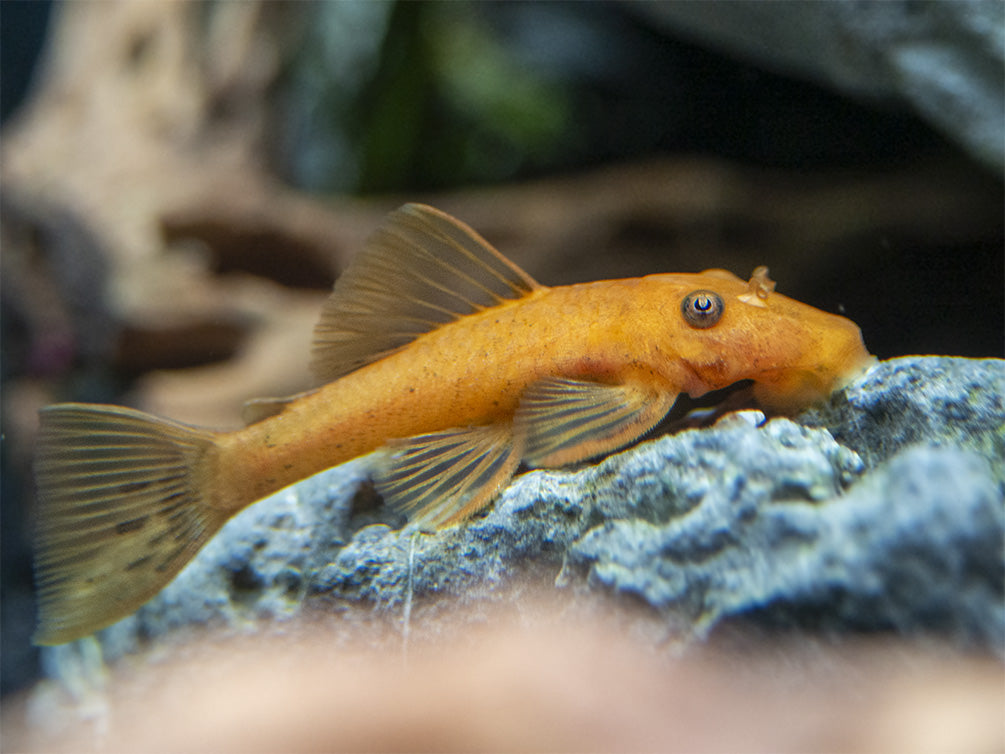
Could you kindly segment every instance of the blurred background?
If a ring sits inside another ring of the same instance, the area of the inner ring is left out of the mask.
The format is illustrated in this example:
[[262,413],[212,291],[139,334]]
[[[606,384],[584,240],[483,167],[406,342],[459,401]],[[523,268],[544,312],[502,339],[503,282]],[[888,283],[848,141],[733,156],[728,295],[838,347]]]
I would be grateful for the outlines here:
[[782,293],[857,321],[869,348],[881,358],[920,353],[1002,357],[1005,338],[1005,289],[1003,285],[1004,7],[1000,2],[750,3],[303,2],[5,2],[1,8],[0,226],[2,249],[2,692],[19,689],[37,676],[31,589],[31,450],[39,406],[65,400],[123,403],[206,426],[237,427],[243,400],[305,390],[311,328],[326,292],[385,212],[405,201],[426,201],[466,221],[545,285],[723,266],[742,276],[767,263]]

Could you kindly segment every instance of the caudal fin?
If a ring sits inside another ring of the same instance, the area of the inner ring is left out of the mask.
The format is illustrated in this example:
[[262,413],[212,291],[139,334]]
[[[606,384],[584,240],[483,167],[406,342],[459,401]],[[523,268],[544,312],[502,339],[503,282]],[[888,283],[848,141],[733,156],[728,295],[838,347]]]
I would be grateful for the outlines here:
[[226,521],[230,514],[210,506],[207,490],[212,478],[210,467],[214,451],[214,434],[121,407],[78,404],[59,404],[42,409],[35,468],[39,504],[35,568],[40,622],[32,641],[42,645],[58,644],[85,636],[133,612],[165,586]]

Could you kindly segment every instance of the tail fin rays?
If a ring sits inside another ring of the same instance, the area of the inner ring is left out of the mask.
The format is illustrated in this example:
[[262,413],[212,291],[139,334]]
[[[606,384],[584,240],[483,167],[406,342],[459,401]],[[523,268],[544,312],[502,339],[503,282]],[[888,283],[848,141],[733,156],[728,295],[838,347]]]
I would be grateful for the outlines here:
[[230,514],[212,507],[209,495],[210,465],[215,451],[214,434],[121,407],[61,403],[42,410],[35,470],[39,503],[35,568],[40,622],[33,640],[37,644],[58,644],[90,634],[131,613],[163,588],[220,528]]

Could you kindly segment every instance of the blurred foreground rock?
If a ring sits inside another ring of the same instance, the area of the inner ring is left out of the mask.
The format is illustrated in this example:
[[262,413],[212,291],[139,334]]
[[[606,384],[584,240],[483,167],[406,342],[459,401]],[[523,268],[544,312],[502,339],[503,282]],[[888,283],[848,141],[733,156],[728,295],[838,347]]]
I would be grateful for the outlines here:
[[404,643],[380,632],[352,645],[332,640],[331,632],[313,626],[266,636],[220,641],[210,637],[140,668],[119,668],[102,691],[83,692],[76,706],[61,706],[50,696],[4,704],[4,750],[32,752],[234,752],[242,754],[282,752],[658,751],[663,752],[811,751],[936,753],[1001,751],[1005,744],[1000,714],[1005,702],[999,663],[983,658],[965,658],[930,647],[857,642],[842,648],[795,642],[721,646],[680,658],[654,652],[599,611],[575,620],[531,599],[517,611],[488,610],[442,641]]

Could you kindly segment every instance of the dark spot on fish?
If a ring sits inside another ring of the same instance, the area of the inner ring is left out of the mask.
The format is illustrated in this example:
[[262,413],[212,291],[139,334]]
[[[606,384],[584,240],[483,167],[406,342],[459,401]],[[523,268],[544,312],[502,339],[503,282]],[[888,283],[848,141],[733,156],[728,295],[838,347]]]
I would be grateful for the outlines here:
[[173,513],[186,506],[188,502],[188,495],[184,492],[176,492],[164,498],[164,504],[157,511],[158,515],[165,517],[171,517]]
[[153,556],[152,555],[148,555],[131,562],[125,567],[125,571],[131,571],[140,568],[144,567],[152,560]]
[[133,494],[145,490],[150,486],[150,482],[146,481],[139,481],[141,482],[136,482],[124,484],[119,487],[120,494]]
[[117,523],[115,529],[117,534],[123,535],[142,529],[146,524],[150,516],[145,515],[140,517]]
[[287,463],[283,465],[284,470],[288,470],[292,468],[293,468],[293,464],[289,463]]
[[157,565],[155,570],[159,572],[163,572],[171,569],[173,562],[186,550],[186,545],[184,544],[174,550]]
[[148,542],[149,546],[155,548],[160,546],[164,541],[167,538],[168,532],[162,532],[151,538]]

